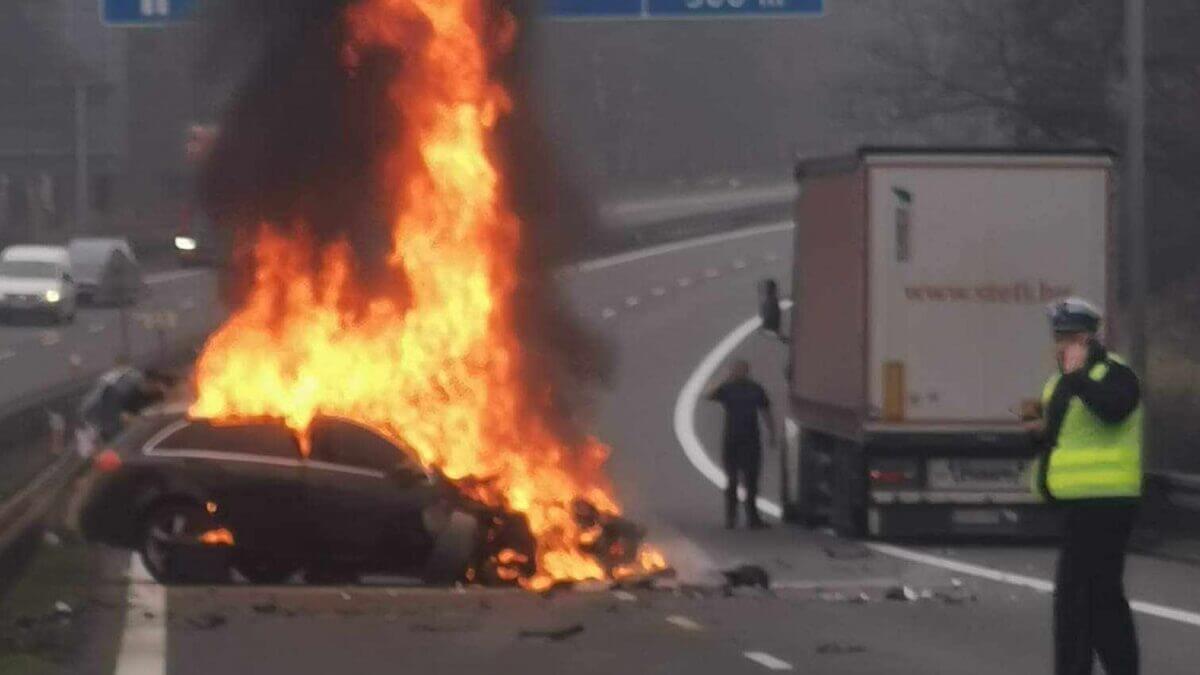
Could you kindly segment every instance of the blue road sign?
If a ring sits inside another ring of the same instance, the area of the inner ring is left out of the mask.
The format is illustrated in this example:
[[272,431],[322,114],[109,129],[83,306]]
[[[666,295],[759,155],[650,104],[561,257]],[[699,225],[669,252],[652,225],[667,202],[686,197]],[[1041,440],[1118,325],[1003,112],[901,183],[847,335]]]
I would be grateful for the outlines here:
[[611,18],[640,16],[643,12],[644,0],[545,0],[545,13],[551,17],[560,18]]
[[650,17],[673,18],[706,17],[717,18],[820,15],[824,12],[825,0],[648,0],[648,13]]
[[780,16],[812,16],[824,14],[826,0],[545,0],[545,13],[552,18],[596,19],[611,18],[662,18],[666,19],[759,17]]
[[101,13],[103,22],[110,25],[125,26],[149,26],[173,23],[189,20],[194,14],[198,0],[104,0],[101,4]]

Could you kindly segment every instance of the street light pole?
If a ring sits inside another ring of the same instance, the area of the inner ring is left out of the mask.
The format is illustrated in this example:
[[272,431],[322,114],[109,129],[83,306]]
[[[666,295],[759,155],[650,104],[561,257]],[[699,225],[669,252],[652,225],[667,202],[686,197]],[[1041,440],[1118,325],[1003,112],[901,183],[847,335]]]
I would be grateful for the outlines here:
[[1125,39],[1128,88],[1126,143],[1124,162],[1125,172],[1123,195],[1125,207],[1128,283],[1128,343],[1133,366],[1144,379],[1147,375],[1147,356],[1148,250],[1147,244],[1145,182],[1146,168],[1145,143],[1146,131],[1145,0],[1126,0],[1125,17]]

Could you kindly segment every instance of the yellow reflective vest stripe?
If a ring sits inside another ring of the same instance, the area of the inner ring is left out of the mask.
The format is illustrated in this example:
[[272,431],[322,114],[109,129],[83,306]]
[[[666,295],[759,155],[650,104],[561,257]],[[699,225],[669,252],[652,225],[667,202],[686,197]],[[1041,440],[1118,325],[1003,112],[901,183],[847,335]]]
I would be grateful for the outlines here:
[[[1051,496],[1059,500],[1139,497],[1142,493],[1142,441],[1143,409],[1140,404],[1124,421],[1114,424],[1105,422],[1091,412],[1078,397],[1073,397],[1070,401],[1059,431],[1056,446],[1051,450],[1046,471],[1046,487]],[[1044,409],[1048,410],[1051,398],[1061,378],[1060,374],[1054,374],[1045,385],[1042,398]],[[1098,363],[1087,374],[1094,381],[1101,381],[1108,372],[1109,363]],[[1117,363],[1124,363],[1118,356],[1110,355],[1110,359]],[[1034,480],[1037,481],[1039,467],[1035,467]]]

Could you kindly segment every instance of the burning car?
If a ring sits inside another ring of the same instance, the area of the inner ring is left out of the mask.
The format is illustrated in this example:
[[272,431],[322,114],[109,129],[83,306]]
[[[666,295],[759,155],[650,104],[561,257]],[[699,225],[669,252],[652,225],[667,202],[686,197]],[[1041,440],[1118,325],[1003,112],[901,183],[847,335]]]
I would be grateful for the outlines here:
[[410,451],[363,426],[335,417],[318,417],[303,440],[280,421],[259,420],[231,423],[189,419],[181,414],[158,414],[139,421],[92,461],[96,477],[83,505],[80,523],[88,540],[138,551],[151,576],[163,583],[207,583],[228,580],[232,568],[253,583],[282,583],[302,571],[309,582],[351,581],[361,574],[392,574],[423,577],[427,582],[448,583],[460,580],[513,581],[531,575],[535,543],[523,516],[487,506],[467,495],[465,489],[424,468]]

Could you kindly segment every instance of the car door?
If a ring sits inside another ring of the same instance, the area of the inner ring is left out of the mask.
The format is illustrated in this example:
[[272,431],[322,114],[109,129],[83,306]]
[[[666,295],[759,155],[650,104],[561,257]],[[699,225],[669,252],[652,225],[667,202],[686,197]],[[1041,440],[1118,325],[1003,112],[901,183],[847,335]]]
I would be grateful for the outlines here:
[[218,520],[232,529],[239,546],[268,549],[277,552],[304,551],[307,545],[309,526],[305,505],[299,446],[295,435],[283,425],[275,423],[222,424],[188,421],[161,440],[149,453],[173,464],[174,470],[169,472],[177,490],[201,496],[211,503]]
[[388,569],[406,567],[424,560],[429,544],[422,521],[422,512],[436,497],[434,484],[409,454],[375,432],[344,420],[320,417],[311,428],[311,456],[306,460],[304,472],[308,505],[317,535],[330,547],[335,557],[369,561],[381,561]]

